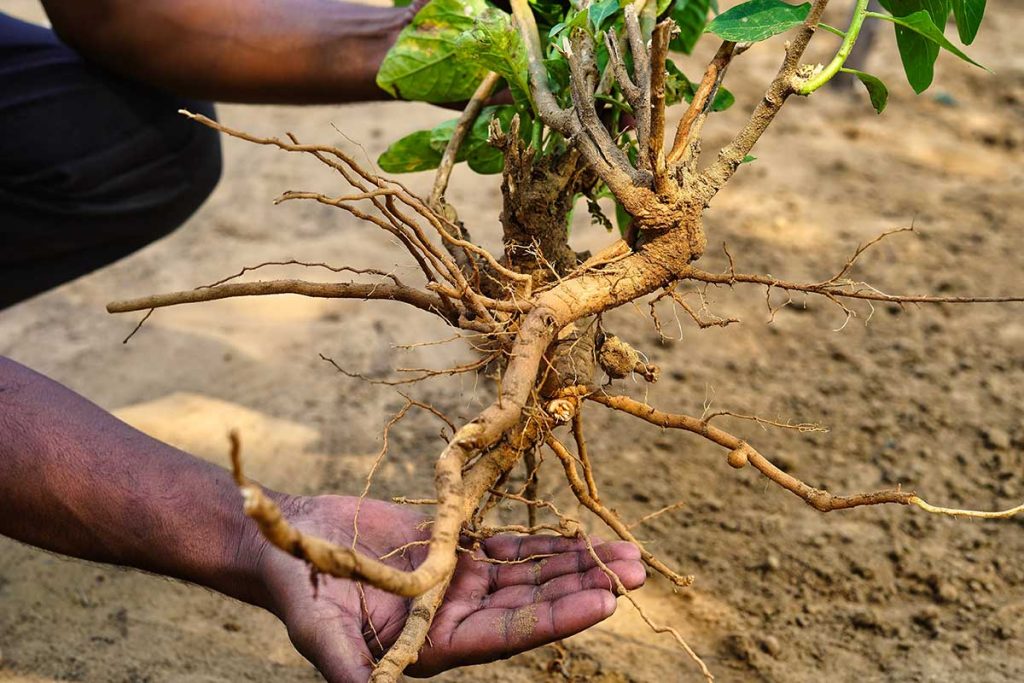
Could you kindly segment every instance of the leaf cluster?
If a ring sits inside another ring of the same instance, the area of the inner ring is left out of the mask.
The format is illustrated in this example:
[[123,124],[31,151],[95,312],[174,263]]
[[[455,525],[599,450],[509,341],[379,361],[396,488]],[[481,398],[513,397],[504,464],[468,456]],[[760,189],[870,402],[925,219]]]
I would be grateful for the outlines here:
[[[521,134],[537,155],[562,154],[568,149],[565,139],[541,124],[529,88],[527,50],[510,14],[485,0],[430,0],[402,32],[379,69],[378,85],[398,98],[438,103],[466,102],[489,71],[499,75],[512,103],[485,107],[472,127],[457,156],[478,173],[500,173],[503,156],[487,144],[489,122],[496,117],[506,131],[514,115],[519,117]],[[934,64],[941,49],[980,67],[944,35],[952,17],[962,44],[974,41],[984,14],[986,0],[880,0],[887,13],[867,12],[867,0],[857,0],[849,29],[844,30],[823,24],[819,27],[842,38],[837,66],[822,77],[825,81],[840,70],[852,74],[865,85],[873,106],[880,114],[887,104],[888,88],[877,76],[841,66],[864,20],[883,20],[892,24],[907,79],[916,92],[923,92],[933,81]],[[603,34],[611,31],[623,37],[625,0],[594,0],[577,4],[559,0],[529,0],[540,30],[544,61],[550,88],[563,107],[571,104],[568,57],[570,34],[584,31],[593,41],[595,59],[602,85],[598,90],[599,112],[612,134],[628,155],[635,156],[636,142],[631,132],[632,110],[607,72],[610,58]],[[641,15],[643,28],[649,32],[658,18],[670,17],[678,27],[669,46],[674,53],[691,54],[703,34],[739,44],[757,43],[800,27],[807,19],[811,3],[796,4],[782,0],[748,0],[720,13],[717,0],[649,0],[656,5]],[[393,143],[378,160],[382,170],[394,173],[436,169],[455,128],[456,118],[429,129],[415,132]],[[671,56],[665,61],[667,105],[691,101],[697,88]],[[600,185],[586,197],[596,223],[611,225],[596,208],[595,199],[611,195]],[[712,108],[715,112],[728,108],[735,100],[727,88],[718,89]],[[629,219],[619,207],[620,228]]]
[[[981,66],[950,41],[945,34],[951,16],[955,20],[959,40],[966,46],[974,41],[984,15],[986,0],[879,0],[889,14],[866,11],[867,1],[857,3],[855,12],[863,13],[861,19],[883,20],[892,24],[906,77],[915,92],[921,93],[931,85],[934,75],[934,65],[941,50],[945,50],[976,66]],[[809,2],[797,5],[779,0],[749,0],[721,14],[707,26],[707,31],[732,42],[756,42],[793,29],[805,22],[811,6]],[[879,113],[885,108],[888,96],[887,86],[876,76],[852,69],[841,69],[857,77],[867,88],[872,104]],[[820,26],[844,39],[848,32],[830,26]]]
[[950,17],[954,17],[960,41],[965,45],[971,44],[977,35],[985,10],[986,0],[879,0],[890,15],[869,12],[867,16],[891,22],[894,26],[897,44],[908,81],[917,93],[921,93],[931,85],[934,75],[934,65],[941,49],[945,49],[959,58],[976,66],[981,66],[953,44],[944,34]]
[[[566,151],[565,140],[540,124],[528,84],[528,67],[525,47],[509,13],[482,0],[430,0],[402,32],[379,70],[378,84],[396,97],[435,103],[466,102],[489,70],[500,75],[513,103],[483,109],[458,157],[479,173],[501,172],[500,156],[486,153],[486,137],[489,121],[497,116],[506,130],[513,115],[520,117],[520,129],[539,154],[556,154]],[[603,73],[610,59],[601,35],[607,31],[623,32],[624,16],[621,0],[596,0],[580,10],[560,0],[530,0],[544,43],[545,59],[550,85],[566,106],[569,102],[568,35],[580,29],[594,38],[598,68]],[[428,130],[414,132],[393,143],[378,161],[386,172],[409,172],[436,169],[456,123],[454,118]],[[680,27],[671,44],[675,52],[690,53],[705,30],[711,13],[717,11],[717,0],[660,0],[657,9],[662,16],[671,16]],[[607,121],[626,149],[633,145],[626,133],[632,112],[615,86],[599,95]],[[692,100],[696,87],[670,58],[666,63],[668,104]],[[734,103],[733,95],[723,88],[714,101],[714,110],[722,111]]]

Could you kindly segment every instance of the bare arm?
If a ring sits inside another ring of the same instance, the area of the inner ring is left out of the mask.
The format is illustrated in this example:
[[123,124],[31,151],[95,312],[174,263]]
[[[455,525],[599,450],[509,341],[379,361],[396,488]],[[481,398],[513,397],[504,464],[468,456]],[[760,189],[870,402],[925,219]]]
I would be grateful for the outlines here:
[[[365,683],[371,674],[372,652],[394,643],[409,609],[409,601],[368,587],[362,597],[352,581],[330,580],[315,588],[305,563],[268,545],[242,512],[241,497],[226,471],[142,434],[65,387],[6,358],[0,357],[0,535],[80,558],[129,566],[197,583],[271,611],[283,620],[295,645],[333,683]],[[455,666],[491,661],[571,635],[606,618],[616,609],[611,583],[581,541],[552,536],[531,537],[495,536],[473,552],[461,554],[456,572],[431,631],[433,644],[423,650],[412,674],[431,675]],[[423,560],[424,518],[417,511],[366,499],[360,518],[360,548],[409,569]],[[343,496],[290,497],[270,492],[296,527],[343,545],[351,544],[357,499]],[[598,555],[629,589],[640,586],[646,577],[636,548],[624,542],[598,546]],[[493,624],[532,623],[529,629],[494,629]],[[410,546],[410,551],[396,555],[391,550]]]
[[146,436],[65,387],[6,358],[0,357],[0,534],[56,552],[90,560],[129,566],[198,583],[254,604],[269,606],[253,567],[256,537],[241,508],[241,497],[226,471]]
[[88,58],[116,72],[167,89],[184,96],[223,101],[274,103],[315,103],[359,101],[384,98],[384,94],[375,84],[375,74],[386,52],[415,11],[410,8],[375,7],[329,0],[64,0],[42,0],[48,14],[59,36]]

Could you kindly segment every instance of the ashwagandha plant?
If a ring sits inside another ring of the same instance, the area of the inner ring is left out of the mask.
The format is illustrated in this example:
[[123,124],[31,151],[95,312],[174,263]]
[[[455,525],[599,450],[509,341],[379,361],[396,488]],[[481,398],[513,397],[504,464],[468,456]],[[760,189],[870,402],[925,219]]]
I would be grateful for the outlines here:
[[[499,532],[582,534],[580,524],[536,496],[537,451],[547,448],[561,464],[571,493],[618,536],[636,545],[648,566],[680,588],[692,582],[649,551],[603,499],[597,487],[584,433],[583,406],[588,403],[701,437],[723,447],[732,468],[751,467],[821,512],[887,503],[912,506],[930,513],[999,519],[1024,511],[1024,506],[996,513],[940,508],[901,488],[842,496],[812,487],[779,468],[747,441],[713,424],[712,417],[669,414],[615,391],[615,381],[635,374],[654,383],[660,370],[603,325],[603,314],[647,297],[656,326],[658,302],[673,301],[701,328],[732,323],[689,305],[680,286],[745,285],[825,297],[850,318],[857,303],[942,304],[1021,302],[1021,297],[902,296],[886,294],[852,276],[861,255],[895,230],[863,244],[835,274],[817,282],[798,282],[739,271],[729,253],[726,272],[707,272],[696,265],[707,247],[702,214],[743,165],[790,96],[811,96],[841,72],[850,72],[865,85],[873,108],[881,113],[889,93],[879,78],[843,66],[867,20],[892,23],[908,81],[918,93],[929,87],[940,50],[975,63],[945,36],[951,14],[962,45],[974,41],[986,0],[881,0],[887,14],[868,11],[868,0],[856,0],[845,29],[820,23],[829,0],[794,5],[778,0],[749,0],[720,13],[714,0],[584,0],[567,7],[557,0],[511,0],[510,13],[483,0],[430,0],[402,33],[379,71],[379,84],[397,97],[437,103],[468,101],[460,117],[393,142],[378,163],[388,173],[437,169],[431,196],[421,199],[399,182],[367,169],[344,150],[287,139],[258,138],[189,113],[205,125],[250,142],[308,154],[335,170],[354,190],[340,196],[288,191],[278,201],[308,199],[344,210],[394,236],[423,278],[414,286],[383,270],[331,269],[359,276],[354,281],[329,283],[286,280],[217,283],[196,289],[109,304],[110,312],[127,312],[231,297],[285,293],[403,303],[439,318],[471,339],[481,358],[470,364],[422,375],[487,372],[498,378],[494,402],[453,432],[435,464],[435,508],[425,560],[412,571],[302,533],[289,524],[274,503],[242,475],[235,441],[234,463],[246,510],[272,544],[307,561],[316,572],[354,579],[414,600],[402,634],[376,665],[373,681],[394,681],[418,655],[454,569],[461,537],[477,541]],[[703,161],[703,130],[708,117],[734,102],[722,82],[743,52],[778,34],[787,34],[780,68],[743,126],[724,147]],[[464,161],[476,172],[501,174],[503,254],[479,247],[445,196],[452,165]],[[597,254],[579,254],[569,244],[568,223],[574,207],[584,201],[595,222],[614,230],[597,201],[613,198],[619,233]],[[689,53],[703,35],[722,41],[698,82],[691,81],[674,63],[672,53]],[[489,526],[486,514],[501,499],[521,502],[529,512],[527,526]],[[839,43],[827,65],[801,63],[808,43],[817,36]],[[518,463],[525,463],[527,486],[509,491],[505,478]],[[673,135],[666,130],[666,106],[686,106]],[[494,93],[506,88],[512,103],[487,106]],[[712,674],[687,647],[709,680]]]

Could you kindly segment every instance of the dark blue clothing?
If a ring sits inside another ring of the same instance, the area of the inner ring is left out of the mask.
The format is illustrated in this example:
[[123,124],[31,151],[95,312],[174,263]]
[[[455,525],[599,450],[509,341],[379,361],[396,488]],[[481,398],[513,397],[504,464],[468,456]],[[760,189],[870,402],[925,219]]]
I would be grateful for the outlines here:
[[220,178],[221,158],[218,134],[176,113],[183,108],[213,116],[212,104],[184,99],[116,76],[88,62],[62,42],[50,30],[0,14],[0,309],[115,261],[176,229],[203,203]]

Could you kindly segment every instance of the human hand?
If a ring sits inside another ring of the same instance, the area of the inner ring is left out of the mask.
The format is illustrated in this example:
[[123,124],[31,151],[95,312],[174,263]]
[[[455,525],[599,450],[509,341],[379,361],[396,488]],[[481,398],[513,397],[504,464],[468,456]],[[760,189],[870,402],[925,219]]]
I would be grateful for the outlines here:
[[[497,660],[577,633],[609,617],[617,606],[609,578],[596,563],[583,541],[551,536],[498,536],[485,541],[478,550],[460,555],[453,579],[432,625],[427,646],[406,673],[418,677],[429,676],[454,667]],[[314,664],[331,683],[366,683],[375,661],[397,639],[408,613],[410,601],[366,585],[361,592],[357,582],[320,576],[314,588],[307,564],[265,543],[258,550],[257,569],[276,614],[282,619],[296,648]],[[428,538],[423,516],[408,508],[366,498],[359,512],[358,550],[378,558],[401,546]],[[352,522],[359,499],[335,496],[291,499],[283,504],[283,512],[298,529],[348,547],[353,540]],[[599,557],[630,590],[643,585],[646,574],[635,546],[617,541],[594,546]],[[409,571],[422,562],[426,552],[424,545],[414,545],[386,560],[394,566]],[[499,562],[534,557],[539,558],[511,564]]]

